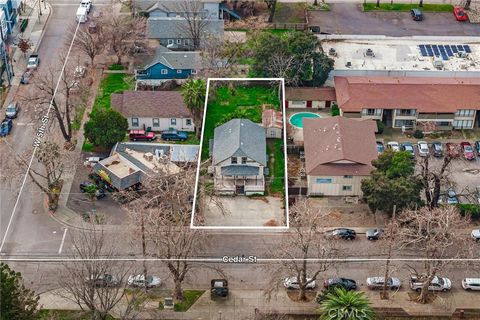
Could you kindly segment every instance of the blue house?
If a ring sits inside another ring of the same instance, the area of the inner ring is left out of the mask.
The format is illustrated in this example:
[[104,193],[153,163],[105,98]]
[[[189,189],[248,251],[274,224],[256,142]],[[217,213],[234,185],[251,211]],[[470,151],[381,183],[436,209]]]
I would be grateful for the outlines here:
[[154,57],[145,66],[137,68],[135,71],[136,80],[163,80],[182,79],[186,79],[193,75],[195,75],[200,65],[200,52],[171,51],[160,45],[156,50]]
[[[5,15],[5,19],[7,30],[7,34],[11,34],[14,27],[17,21],[18,16],[17,14],[17,10],[20,2],[18,1],[6,0],[0,0],[0,7],[3,11]],[[3,22],[2,25],[3,27]]]

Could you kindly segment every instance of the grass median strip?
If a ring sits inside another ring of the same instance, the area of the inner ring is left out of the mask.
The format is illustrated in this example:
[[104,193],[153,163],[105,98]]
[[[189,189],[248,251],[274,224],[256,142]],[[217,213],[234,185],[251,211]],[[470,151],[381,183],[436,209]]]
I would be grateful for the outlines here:
[[363,3],[363,8],[365,12],[372,11],[388,11],[407,12],[413,9],[419,9],[424,12],[453,12],[453,6],[449,4],[425,4],[421,7],[418,6],[418,4],[405,4],[397,3],[393,4],[385,3],[381,3],[377,8],[376,3]]

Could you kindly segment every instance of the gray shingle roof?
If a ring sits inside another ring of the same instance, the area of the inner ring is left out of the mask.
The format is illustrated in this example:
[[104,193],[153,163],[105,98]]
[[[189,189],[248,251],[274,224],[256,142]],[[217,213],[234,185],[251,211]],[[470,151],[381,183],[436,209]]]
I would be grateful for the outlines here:
[[[170,39],[183,38],[188,39],[192,38],[188,30],[188,23],[185,18],[169,17],[152,17],[147,20],[147,37],[155,39]],[[203,21],[208,21],[205,26],[205,33],[216,36],[223,37],[224,31],[224,21],[219,19],[207,19]]]
[[166,66],[172,69],[198,69],[200,66],[200,62],[201,58],[199,52],[183,51],[164,51],[164,47],[159,46],[156,51],[151,61],[145,68],[146,69],[158,63],[161,63]]
[[227,166],[223,166],[221,169],[221,175],[226,176],[241,176],[258,175],[259,173],[259,168],[255,166],[243,165],[229,165]]
[[234,119],[215,128],[214,132],[213,155],[212,154],[213,166],[224,160],[233,156],[240,157],[245,156],[256,161],[265,166],[267,161],[266,152],[266,134],[264,128],[248,119]]

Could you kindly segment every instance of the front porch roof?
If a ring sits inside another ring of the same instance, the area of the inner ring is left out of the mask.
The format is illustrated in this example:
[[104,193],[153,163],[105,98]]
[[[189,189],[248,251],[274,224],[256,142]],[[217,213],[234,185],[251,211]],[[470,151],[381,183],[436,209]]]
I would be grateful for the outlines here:
[[221,175],[224,176],[251,176],[258,175],[259,173],[259,167],[247,165],[228,165],[221,168]]

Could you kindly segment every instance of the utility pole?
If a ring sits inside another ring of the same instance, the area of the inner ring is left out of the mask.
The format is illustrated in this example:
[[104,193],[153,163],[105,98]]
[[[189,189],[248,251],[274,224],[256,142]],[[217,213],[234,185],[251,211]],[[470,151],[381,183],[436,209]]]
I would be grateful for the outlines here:
[[39,15],[39,19],[40,21],[40,16],[42,16],[41,3],[40,1],[42,0],[38,0]]

